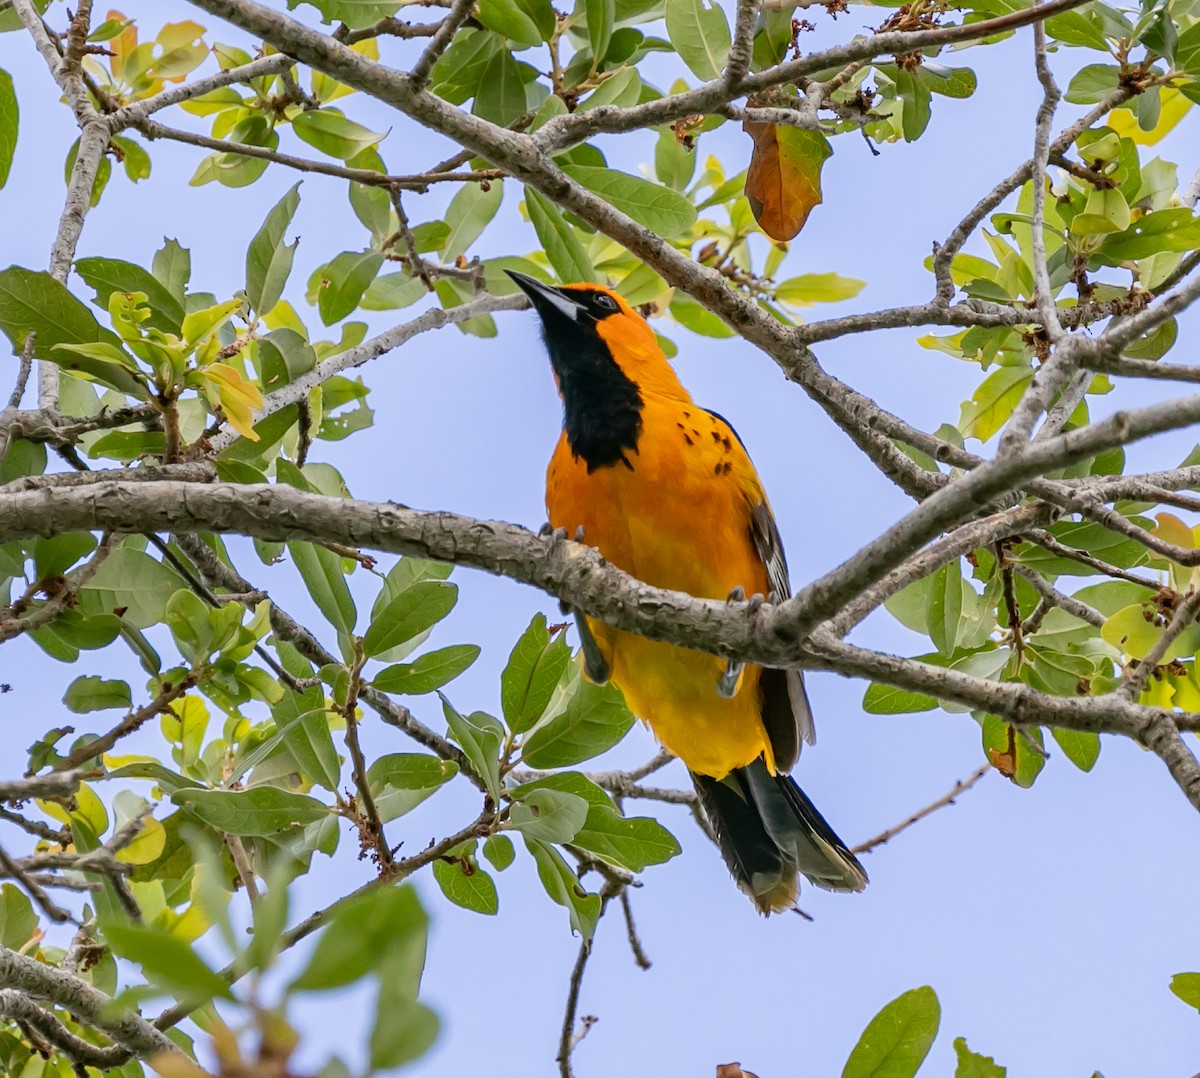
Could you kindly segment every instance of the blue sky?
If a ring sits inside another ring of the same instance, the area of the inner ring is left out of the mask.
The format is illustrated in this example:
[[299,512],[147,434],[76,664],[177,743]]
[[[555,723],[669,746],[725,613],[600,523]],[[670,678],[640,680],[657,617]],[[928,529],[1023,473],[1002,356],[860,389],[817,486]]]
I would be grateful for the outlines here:
[[[1156,759],[1128,742],[1107,740],[1094,772],[1082,776],[1057,752],[1032,790],[1019,790],[993,774],[953,806],[864,859],[873,882],[861,897],[805,891],[801,904],[815,919],[757,917],[682,810],[656,812],[681,838],[684,856],[647,872],[632,901],[653,970],[635,968],[617,915],[601,923],[580,1009],[601,1018],[575,1056],[580,1077],[625,1072],[702,1075],[735,1058],[764,1078],[836,1075],[868,1018],[902,990],[930,983],[943,1002],[942,1032],[924,1072],[951,1074],[956,1035],[1021,1075],[1167,1076],[1196,1068],[1197,1016],[1167,991],[1171,974],[1200,967],[1186,915],[1200,882],[1200,822]],[[448,330],[423,336],[365,369],[377,426],[343,443],[318,443],[313,456],[339,466],[356,496],[538,525],[544,520],[543,477],[560,415],[532,313],[498,315],[499,337],[486,342]],[[1000,45],[942,57],[977,68],[981,89],[967,102],[935,98],[932,126],[917,145],[888,145],[874,158],[856,135],[839,139],[824,174],[825,203],[814,212],[780,275],[833,270],[869,282],[857,300],[813,312],[815,317],[923,300],[932,288],[920,261],[976,199],[1029,154],[1037,99],[1028,29]],[[551,1075],[568,973],[577,949],[563,911],[542,894],[526,857],[498,877],[501,914],[488,919],[449,906],[426,877],[417,883],[435,920],[424,997],[444,1018],[439,1045],[409,1072],[424,1077],[499,1068]],[[798,585],[833,567],[910,505],[764,356],[738,340],[714,341],[659,323],[680,345],[679,372],[698,400],[728,416],[748,445],[770,493]],[[861,684],[821,674],[808,679],[820,740],[803,758],[796,777],[845,839],[854,844],[896,823],[982,763],[978,728],[968,715],[864,716]],[[134,187],[118,174],[89,218],[79,251],[147,262],[166,234],[192,251],[193,285],[226,296],[242,285],[244,248],[266,211],[297,178],[275,167],[251,188],[185,187],[204,151],[158,142],[152,178]],[[0,263],[44,267],[61,204],[63,158],[76,132],[28,38],[0,35],[0,65],[15,75],[23,116],[14,173],[0,196]],[[956,418],[979,370],[915,346],[913,330],[823,344],[817,354],[831,371],[928,430]],[[449,692],[459,707],[497,710],[497,678],[512,643],[536,610],[556,611],[554,600],[509,582],[460,569],[461,602],[430,643],[479,642],[484,656]],[[67,672],[22,640],[5,647],[0,671],[15,690],[2,698],[9,748],[4,773],[19,774],[33,732],[63,721],[63,675],[121,671],[137,684],[135,664],[119,653],[87,654]],[[311,268],[366,241],[339,181],[307,177],[292,233],[302,238],[288,295],[299,309]],[[336,1050],[359,1059],[365,1019],[361,992],[298,1008],[307,1061]],[[416,170],[442,157],[449,145],[357,96],[342,103],[351,117],[391,134],[380,149],[393,172]],[[388,829],[408,853],[461,826],[478,810],[469,790],[452,785]],[[333,863],[319,858],[293,898],[294,920],[366,877],[347,835]],[[506,183],[503,212],[474,254],[524,253],[536,240],[518,215],[519,185]],[[291,567],[262,571],[244,544],[243,570],[301,618],[313,613]],[[148,0],[125,8],[149,29],[174,18],[213,22],[185,3]],[[866,623],[855,639],[902,652],[924,649],[886,615]],[[749,141],[730,125],[701,142],[734,172],[744,166]],[[822,13],[816,44],[838,41],[880,15],[857,7],[832,24]],[[1192,445],[1180,436],[1133,449],[1133,463],[1176,463]],[[653,160],[653,137],[601,144],[626,169]],[[637,764],[655,749],[640,727],[612,755],[612,765]],[[408,751],[398,732],[367,721],[368,752]],[[438,218],[450,191],[407,203],[414,222]],[[1194,148],[1178,137],[1164,152],[1186,178],[1197,165]],[[1151,384],[1123,389],[1122,404],[1160,399],[1168,392]],[[425,698],[413,710],[440,729],[440,708]],[[1074,52],[1056,61],[1065,73],[1090,60]],[[1187,325],[1176,358],[1187,361],[1195,329]],[[410,316],[370,316],[373,329]],[[160,117],[181,127],[195,124],[177,112]],[[157,730],[143,731],[140,745],[159,746]],[[221,29],[208,40],[241,41]]]

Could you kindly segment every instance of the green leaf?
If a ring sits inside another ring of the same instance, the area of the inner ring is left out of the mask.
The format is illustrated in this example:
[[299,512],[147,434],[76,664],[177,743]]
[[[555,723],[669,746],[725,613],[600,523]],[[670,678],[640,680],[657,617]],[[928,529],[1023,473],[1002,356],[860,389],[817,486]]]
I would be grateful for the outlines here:
[[114,708],[128,709],[133,705],[130,687],[126,682],[118,680],[105,680],[98,676],[80,676],[72,681],[64,694],[63,701],[69,710],[76,713],[83,713]]
[[1104,52],[1108,52],[1108,44],[1103,30],[1098,21],[1081,11],[1071,10],[1052,17],[1045,22],[1046,31],[1053,38],[1067,45],[1092,48]]
[[219,830],[227,833],[250,837],[265,836],[316,822],[328,817],[330,809],[314,798],[289,792],[274,786],[260,785],[244,791],[185,789],[172,793],[172,801]]
[[952,654],[958,645],[959,634],[963,627],[962,613],[963,587],[960,560],[956,560],[942,566],[932,575],[927,601],[927,621],[930,637],[940,653],[947,655]]
[[501,706],[505,720],[511,732],[520,733],[528,729],[542,716],[570,660],[570,650],[562,633],[551,640],[544,614],[538,613],[533,619],[514,647],[501,674]]
[[719,5],[701,0],[666,0],[665,14],[668,37],[682,60],[700,80],[709,81],[720,77],[731,45],[731,36],[726,16]]
[[579,932],[585,941],[591,939],[601,911],[601,900],[599,894],[591,894],[586,891],[570,867],[554,847],[526,836],[525,843],[537,865],[539,878],[548,895],[557,903],[568,909],[573,931]]
[[1065,101],[1075,104],[1095,104],[1103,100],[1119,87],[1121,74],[1119,67],[1109,64],[1093,64],[1080,69],[1072,78],[1064,97]]
[[414,889],[406,886],[385,886],[348,900],[336,907],[329,924],[320,937],[306,968],[289,985],[290,991],[319,991],[340,987],[358,980],[379,967],[392,951],[409,949],[418,943],[423,951],[428,920]]
[[19,950],[31,939],[38,925],[38,919],[29,899],[13,884],[5,883],[0,888],[0,944],[11,950]]
[[[606,80],[580,103],[576,111],[581,112],[603,105],[612,104],[622,107],[630,107],[637,104],[641,98],[643,87],[640,76],[635,68],[627,67]],[[561,157],[562,161],[573,160],[570,150]]]
[[296,541],[287,543],[289,552],[315,604],[329,623],[340,632],[348,636],[353,634],[357,619],[357,612],[343,573],[340,557],[326,548],[309,543]]
[[283,697],[271,710],[276,727],[296,762],[308,777],[333,792],[337,791],[340,775],[340,764],[329,726],[328,716],[322,692],[319,688],[314,688],[301,695],[286,689]]
[[430,82],[432,91],[452,104],[461,105],[475,94],[484,72],[494,55],[506,47],[502,36],[491,31],[466,28],[457,34],[454,41],[434,66]]
[[584,7],[586,15],[586,27],[593,58],[593,69],[599,68],[606,54],[614,27],[616,8],[615,0],[584,0]]
[[860,1037],[842,1072],[842,1078],[913,1078],[928,1053],[936,1036],[940,1019],[940,1006],[932,988],[925,986],[904,993],[888,1004],[872,1019]]
[[110,143],[114,150],[119,152],[122,158],[122,166],[127,178],[134,184],[150,177],[152,169],[152,161],[146,149],[138,142],[132,139],[121,136],[113,136]]
[[[87,532],[78,533],[65,533],[37,539],[33,545],[32,555],[38,582],[43,582],[62,575],[78,562],[90,555],[97,548],[98,543],[94,536]],[[21,573],[23,569],[17,568],[17,574]]]
[[480,653],[478,645],[453,645],[423,655],[411,664],[401,664],[390,666],[374,677],[371,683],[380,691],[403,695],[419,695],[431,692],[447,684],[471,666]]
[[140,292],[147,296],[144,304],[151,313],[145,324],[166,333],[179,334],[185,314],[182,302],[177,298],[149,272],[137,265],[115,258],[82,258],[75,262],[75,270],[96,292],[94,304],[106,312],[113,292],[131,293]]
[[659,129],[655,153],[655,174],[660,182],[677,191],[683,191],[691,181],[695,173],[697,154],[682,144],[670,127]]
[[164,288],[182,304],[185,302],[186,289],[191,277],[191,267],[190,252],[173,239],[165,238],[163,246],[155,253],[152,263],[152,273],[155,279],[162,284]]
[[1187,208],[1162,209],[1144,215],[1123,230],[1105,236],[1096,253],[1098,257],[1111,264],[1148,257],[1159,252],[1185,252],[1200,247],[1200,220]]
[[454,709],[445,696],[439,693],[443,706],[443,711],[451,734],[461,747],[476,771],[484,781],[494,800],[499,801],[500,780],[499,769],[500,748],[503,737],[503,728],[499,721],[483,712],[477,712],[464,716]]
[[1005,1067],[997,1065],[993,1059],[973,1052],[968,1047],[964,1038],[958,1037],[954,1042],[957,1064],[954,1078],[1006,1078],[1007,1071]]
[[930,90],[943,96],[959,99],[970,97],[976,90],[978,82],[975,72],[969,68],[953,68],[926,60],[917,70],[922,83]]
[[[61,612],[51,623],[30,634],[37,644],[60,661],[71,662],[77,660],[80,650],[91,650],[105,647],[115,639],[118,634],[128,634],[134,640],[141,635],[133,627],[122,623],[120,619],[112,615],[87,616],[76,610],[69,609]],[[147,669],[147,673],[157,673],[157,669],[153,670]],[[135,653],[140,650],[134,645]]]
[[1051,728],[1051,735],[1070,761],[1082,771],[1087,772],[1091,770],[1099,756],[1101,745],[1097,734],[1089,732],[1058,728]]
[[1170,985],[1171,991],[1179,998],[1190,1006],[1200,1011],[1200,973],[1189,972],[1173,975]]
[[489,874],[478,866],[473,857],[465,857],[451,862],[439,859],[433,863],[433,873],[435,880],[447,899],[457,906],[486,915],[494,915],[498,913],[499,902],[495,882]]
[[719,339],[734,337],[737,333],[717,315],[703,306],[693,298],[680,290],[676,290],[670,304],[669,309],[672,316],[678,323],[694,333]]
[[315,302],[324,325],[331,325],[343,319],[355,311],[367,289],[375,279],[384,260],[384,255],[377,251],[343,252],[328,263],[318,268],[309,279],[307,294],[310,302]]
[[[270,161],[234,153],[221,153],[217,152],[203,160],[189,182],[189,186],[199,186],[215,181],[229,188],[241,188],[254,183],[263,175]],[[279,143],[279,137],[271,121],[265,115],[255,114],[240,120],[226,136],[229,141],[276,150]]]
[[0,188],[4,187],[9,176],[17,142],[19,110],[12,77],[7,71],[0,69]]
[[12,343],[14,353],[19,354],[30,331],[37,333],[34,349],[35,357],[58,364],[65,370],[75,370],[102,378],[120,391],[136,396],[143,396],[143,387],[129,373],[105,364],[98,368],[84,357],[66,356],[53,350],[59,345],[103,343],[119,348],[120,342],[116,335],[101,326],[84,304],[70,293],[65,286],[46,273],[11,266],[0,272],[0,328]]
[[291,223],[300,202],[299,185],[298,181],[268,213],[263,223],[249,244],[246,255],[246,296],[251,308],[258,314],[269,312],[279,300],[291,271],[298,239],[289,245],[284,242],[285,231]]
[[183,939],[168,932],[142,925],[104,919],[100,926],[104,940],[116,955],[140,965],[148,981],[177,997],[190,1003],[205,1002],[215,997],[233,999],[229,984],[205,963]]
[[512,53],[505,48],[493,55],[484,71],[476,93],[472,111],[476,116],[503,127],[512,123],[526,112],[525,81],[523,77],[523,65],[514,60]]
[[570,766],[591,758],[609,749],[624,737],[634,720],[619,689],[611,684],[601,686],[581,678],[578,686],[563,712],[533,730],[525,741],[522,756],[525,763],[532,768],[554,768]]
[[581,797],[559,790],[542,787],[523,791],[511,808],[509,817],[511,825],[528,837],[551,843],[567,843],[572,841],[584,824],[588,814],[588,803]]
[[381,820],[385,823],[404,815],[426,799],[459,771],[457,764],[424,754],[397,753],[385,755],[375,760],[367,770],[367,783],[372,792]]
[[643,226],[664,237],[676,236],[690,229],[696,220],[696,211],[690,199],[672,189],[642,178],[608,168],[577,165],[564,165],[563,169],[570,177]]
[[929,86],[917,73],[899,69],[894,77],[898,96],[902,103],[902,133],[906,142],[916,141],[925,131],[931,117],[931,96]]
[[530,220],[550,264],[563,283],[597,281],[596,270],[574,230],[567,224],[558,208],[530,187],[525,189],[525,201]]
[[935,698],[922,694],[908,691],[879,683],[872,683],[865,692],[862,707],[868,714],[899,714],[923,712],[933,710],[939,706]]
[[443,262],[452,264],[458,257],[466,252],[496,215],[502,202],[503,186],[501,182],[491,182],[486,191],[481,184],[469,183],[462,186],[451,201],[445,215],[445,224],[449,229],[441,249]]
[[985,442],[1005,424],[1033,376],[1033,369],[1025,366],[1001,366],[993,371],[976,390],[970,401],[963,404],[958,428],[964,437],[974,437]]
[[184,580],[167,566],[134,547],[122,546],[110,554],[100,565],[97,571],[79,591],[81,611],[88,614],[110,614],[120,610],[121,619],[137,629],[143,629],[163,621],[167,602],[176,591],[187,586]]
[[530,16],[524,12],[516,0],[480,0],[477,18],[482,25],[520,46],[530,47],[540,44],[543,39],[541,31]]
[[449,614],[457,600],[458,590],[456,585],[440,581],[421,581],[406,589],[374,615],[363,639],[363,648],[366,655],[373,656],[386,652],[425,632]]
[[982,743],[986,757],[1003,775],[1021,788],[1031,788],[1045,765],[1045,753],[1040,751],[1043,741],[1041,729],[1031,728],[1019,730],[992,714],[984,717],[981,733]]
[[348,119],[337,109],[323,108],[299,113],[292,121],[293,130],[300,139],[327,155],[345,161],[378,144],[386,136],[373,132],[359,124]]
[[[415,957],[390,951],[380,970],[380,987],[376,1010],[375,1023],[371,1032],[369,1046],[371,1067],[375,1072],[399,1067],[424,1054],[436,1040],[440,1023],[435,1013],[414,998],[417,990],[409,988],[403,975],[416,965],[418,982],[420,969]],[[423,948],[420,959],[423,964]]]
[[651,865],[663,863],[680,853],[679,843],[670,832],[655,820],[647,817],[624,817],[606,792],[578,772],[567,772],[549,776],[521,786],[513,793],[544,789],[555,790],[569,793],[586,802],[588,811],[585,822],[573,839],[573,844],[589,851],[607,862],[639,873]]
[[776,298],[781,302],[793,305],[805,306],[820,302],[837,302],[853,298],[858,295],[865,285],[864,281],[846,277],[831,272],[819,274],[807,274],[787,279],[779,284],[775,290]]
[[484,841],[483,852],[484,856],[497,871],[503,871],[510,866],[515,858],[515,849],[511,839],[507,835],[499,834],[489,835]]
[[265,970],[270,968],[277,953],[283,932],[286,927],[289,905],[288,881],[285,874],[288,870],[287,862],[281,860],[272,866],[268,887],[252,905],[252,939],[248,947],[246,956],[256,969]]

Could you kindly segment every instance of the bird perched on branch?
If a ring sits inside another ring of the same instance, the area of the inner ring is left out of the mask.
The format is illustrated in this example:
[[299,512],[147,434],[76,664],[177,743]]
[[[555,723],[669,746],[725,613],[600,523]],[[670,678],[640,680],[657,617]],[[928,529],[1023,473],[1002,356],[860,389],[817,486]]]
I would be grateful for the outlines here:
[[[547,472],[547,502],[550,524],[598,549],[608,561],[646,583],[703,598],[741,598],[755,593],[780,602],[791,594],[780,536],[758,476],[739,437],[722,417],[695,404],[673,371],[647,322],[613,291],[590,283],[554,288],[522,274],[510,273],[539,315],[564,410],[564,427]],[[647,722],[660,742],[687,765],[732,876],[764,914],[794,906],[800,873],[822,889],[860,892],[868,882],[865,871],[789,775],[803,742],[813,742],[813,723],[800,672],[729,663],[710,655],[632,634],[577,614],[587,675],[595,681],[614,680],[633,712]]]

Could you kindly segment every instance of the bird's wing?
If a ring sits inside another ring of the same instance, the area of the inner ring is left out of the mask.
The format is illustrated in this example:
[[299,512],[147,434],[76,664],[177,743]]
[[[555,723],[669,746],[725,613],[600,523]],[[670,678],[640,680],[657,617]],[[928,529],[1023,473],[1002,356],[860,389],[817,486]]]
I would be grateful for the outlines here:
[[[812,744],[815,740],[815,729],[801,671],[764,668],[760,682],[763,692],[762,719],[774,753],[777,770],[787,773],[796,762],[802,743]],[[750,537],[758,556],[766,571],[771,593],[767,598],[772,603],[781,602],[792,596],[788,568],[782,540],[770,506],[760,488],[746,491],[750,502]],[[745,450],[745,445],[730,423],[717,413],[709,412],[725,425]]]

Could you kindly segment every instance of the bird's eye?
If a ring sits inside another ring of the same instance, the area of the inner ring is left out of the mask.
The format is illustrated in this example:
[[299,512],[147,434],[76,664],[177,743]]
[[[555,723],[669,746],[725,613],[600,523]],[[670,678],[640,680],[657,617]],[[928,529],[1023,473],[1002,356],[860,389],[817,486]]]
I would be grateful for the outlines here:
[[605,310],[614,311],[618,309],[618,305],[612,297],[605,293],[597,293],[595,297],[595,302],[597,306]]

